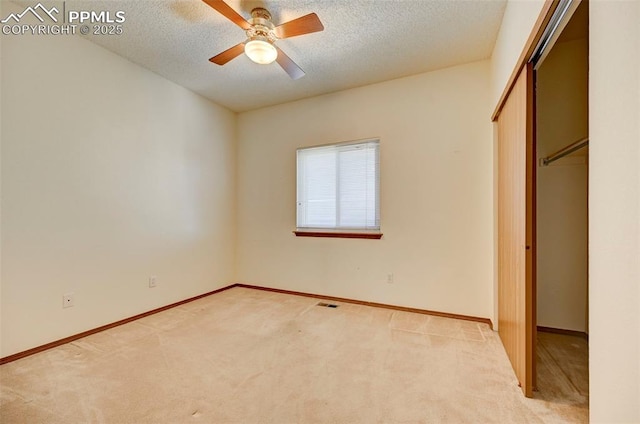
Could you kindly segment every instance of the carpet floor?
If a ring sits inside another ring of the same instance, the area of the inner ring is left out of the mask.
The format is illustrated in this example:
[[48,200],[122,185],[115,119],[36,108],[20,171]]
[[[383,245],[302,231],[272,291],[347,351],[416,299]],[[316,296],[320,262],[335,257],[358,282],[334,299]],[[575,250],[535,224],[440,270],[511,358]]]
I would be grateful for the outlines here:
[[531,400],[522,395],[497,333],[485,324],[338,302],[339,308],[317,306],[318,299],[242,288],[235,288],[0,366],[0,422],[5,423],[350,423],[550,423],[585,422],[589,419],[587,394],[567,394],[557,387]]

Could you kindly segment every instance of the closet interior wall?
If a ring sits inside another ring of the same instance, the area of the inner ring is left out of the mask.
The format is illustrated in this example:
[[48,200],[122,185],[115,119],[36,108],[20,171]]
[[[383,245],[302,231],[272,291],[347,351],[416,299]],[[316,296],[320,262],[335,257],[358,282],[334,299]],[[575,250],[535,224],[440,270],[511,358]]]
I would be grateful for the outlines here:
[[[584,147],[546,166],[539,166],[537,177],[537,239],[538,245],[537,268],[537,326],[588,333],[588,147]],[[570,23],[539,68],[537,75],[537,151],[538,161],[577,141],[588,137],[588,36],[578,31],[573,31]]]

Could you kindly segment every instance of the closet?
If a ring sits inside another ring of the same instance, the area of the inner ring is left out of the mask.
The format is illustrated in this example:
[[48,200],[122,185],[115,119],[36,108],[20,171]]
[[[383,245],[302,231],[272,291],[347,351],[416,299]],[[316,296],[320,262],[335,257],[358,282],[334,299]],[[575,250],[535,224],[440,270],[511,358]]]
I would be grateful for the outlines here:
[[588,51],[588,1],[582,1],[545,56],[536,67],[536,155],[538,162],[536,172],[536,312],[537,334],[536,353],[538,397],[562,395],[574,402],[588,404],[588,151]]

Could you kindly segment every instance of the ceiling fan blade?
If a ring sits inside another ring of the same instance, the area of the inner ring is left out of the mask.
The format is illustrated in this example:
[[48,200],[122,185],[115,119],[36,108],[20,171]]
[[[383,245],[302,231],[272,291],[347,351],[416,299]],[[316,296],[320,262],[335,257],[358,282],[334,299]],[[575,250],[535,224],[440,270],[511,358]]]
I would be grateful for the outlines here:
[[278,53],[276,60],[277,62],[285,71],[292,79],[296,80],[304,76],[305,72],[290,58],[279,48],[276,46]]
[[235,58],[244,52],[244,48],[245,44],[243,42],[228,49],[213,57],[208,60],[218,65],[223,65]]
[[316,13],[312,13],[277,26],[274,30],[277,37],[281,39],[288,38],[324,30],[324,27]]
[[222,0],[202,0],[207,4],[214,9],[245,30],[251,29],[251,24],[247,21],[233,9]]

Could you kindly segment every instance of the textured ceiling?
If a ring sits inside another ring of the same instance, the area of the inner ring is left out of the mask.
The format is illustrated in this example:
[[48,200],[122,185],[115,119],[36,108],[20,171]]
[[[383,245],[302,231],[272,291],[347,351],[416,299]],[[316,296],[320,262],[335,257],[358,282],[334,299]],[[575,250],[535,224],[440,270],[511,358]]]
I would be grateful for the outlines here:
[[[278,41],[277,45],[306,72],[306,76],[294,82],[277,64],[257,65],[242,55],[221,67],[207,61],[210,57],[244,40],[244,31],[200,0],[66,0],[66,9],[103,10],[123,10],[126,14],[123,36],[85,36],[90,40],[181,85],[230,109],[238,112],[406,76],[488,58],[491,54],[506,4],[506,0],[265,0],[227,0],[229,5],[247,20],[253,7],[265,7],[270,11],[276,25],[315,11],[325,27],[325,31]],[[34,1],[16,1],[22,4],[30,4]]]

